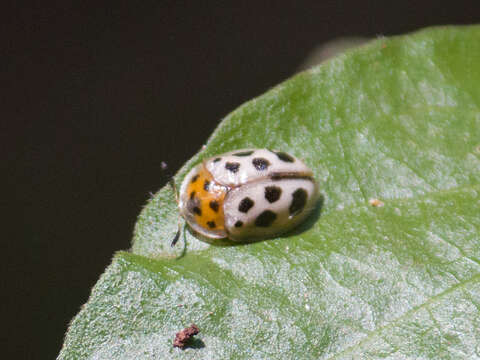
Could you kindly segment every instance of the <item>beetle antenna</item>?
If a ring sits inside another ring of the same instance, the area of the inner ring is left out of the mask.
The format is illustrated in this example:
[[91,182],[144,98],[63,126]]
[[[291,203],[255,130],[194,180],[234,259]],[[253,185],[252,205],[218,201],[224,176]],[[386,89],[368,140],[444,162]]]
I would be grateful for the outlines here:
[[178,229],[176,233],[176,234],[171,243],[171,247],[174,247],[178,241],[180,237],[181,232],[180,221],[178,225]]

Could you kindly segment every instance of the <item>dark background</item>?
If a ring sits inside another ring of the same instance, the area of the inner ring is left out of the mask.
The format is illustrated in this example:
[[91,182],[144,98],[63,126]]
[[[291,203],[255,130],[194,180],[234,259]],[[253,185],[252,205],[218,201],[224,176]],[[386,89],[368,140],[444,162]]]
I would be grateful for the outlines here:
[[2,353],[4,358],[51,359],[59,352],[68,323],[88,297],[90,290],[117,250],[129,248],[134,222],[150,193],[158,190],[166,181],[159,168],[163,160],[175,171],[200,148],[221,118],[244,102],[289,77],[315,46],[339,36],[358,35],[370,37],[399,34],[435,24],[465,24],[479,22],[479,1],[397,1],[391,4],[385,1],[370,2],[354,1],[252,2],[243,6],[239,2],[167,1],[39,2],[2,7],[0,18],[2,101],[0,147],[3,186],[4,227],[2,243]]

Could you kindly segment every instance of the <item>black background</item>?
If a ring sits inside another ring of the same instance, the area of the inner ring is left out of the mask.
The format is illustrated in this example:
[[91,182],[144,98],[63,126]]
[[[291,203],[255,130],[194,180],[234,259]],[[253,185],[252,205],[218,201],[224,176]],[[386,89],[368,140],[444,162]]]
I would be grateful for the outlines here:
[[479,22],[479,1],[398,1],[394,2],[330,1],[246,2],[166,1],[42,2],[2,6],[1,23],[2,108],[0,142],[3,186],[4,228],[2,240],[2,353],[6,358],[51,359],[59,352],[68,323],[87,299],[91,289],[117,249],[128,249],[135,220],[150,193],[156,191],[167,181],[159,169],[164,160],[174,172],[200,148],[221,118],[247,100],[262,93],[291,75],[315,46],[339,36],[354,35],[371,36],[400,34],[434,24],[465,24]]

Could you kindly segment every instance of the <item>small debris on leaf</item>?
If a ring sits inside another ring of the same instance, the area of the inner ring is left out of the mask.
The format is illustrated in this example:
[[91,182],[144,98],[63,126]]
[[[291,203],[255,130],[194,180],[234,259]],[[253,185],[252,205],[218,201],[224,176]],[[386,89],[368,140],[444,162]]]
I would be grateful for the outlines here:
[[369,200],[369,204],[374,207],[380,207],[384,206],[384,204],[381,200],[377,199],[373,199],[373,198]]
[[182,349],[186,346],[186,344],[190,338],[199,333],[199,328],[194,324],[193,324],[188,327],[177,333],[174,340],[173,345],[174,347],[178,347]]

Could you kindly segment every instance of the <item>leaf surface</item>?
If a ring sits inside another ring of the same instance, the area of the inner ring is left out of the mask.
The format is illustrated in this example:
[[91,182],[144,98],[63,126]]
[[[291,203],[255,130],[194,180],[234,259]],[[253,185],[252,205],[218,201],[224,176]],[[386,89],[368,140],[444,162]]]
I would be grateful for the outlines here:
[[[480,358],[480,85],[480,26],[431,28],[407,36],[380,39],[294,77],[237,109],[223,120],[202,151],[192,158],[175,176],[178,184],[188,170],[204,158],[238,148],[265,147],[289,152],[303,159],[315,172],[324,200],[322,206],[298,229],[279,238],[242,246],[214,246],[201,242],[191,232],[185,231],[174,250],[169,245],[177,229],[178,213],[172,191],[165,186],[142,211],[136,226],[131,253],[119,252],[93,289],[90,299],[71,324],[59,359],[130,359],[319,359]],[[176,333],[192,323],[199,325],[200,333],[185,351],[171,347]],[[369,199],[380,199],[385,206],[371,207]]]

